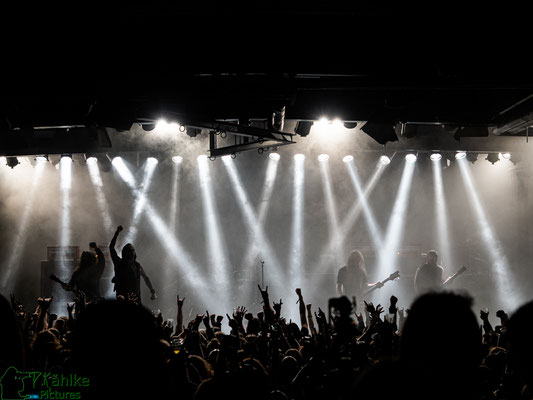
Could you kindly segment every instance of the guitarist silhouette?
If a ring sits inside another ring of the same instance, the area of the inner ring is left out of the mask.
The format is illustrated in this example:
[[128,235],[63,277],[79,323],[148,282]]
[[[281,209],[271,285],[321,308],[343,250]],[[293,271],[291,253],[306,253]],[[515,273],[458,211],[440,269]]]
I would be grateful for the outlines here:
[[430,250],[427,254],[426,259],[426,263],[419,267],[416,272],[414,280],[414,283],[416,294],[419,295],[429,291],[436,291],[450,284],[457,276],[466,271],[466,267],[464,266],[453,275],[443,280],[443,267],[437,264],[438,258],[438,254],[436,250]]
[[347,265],[339,269],[336,286],[337,295],[342,296],[344,295],[350,298],[354,295],[357,299],[370,288],[379,288],[383,286],[383,282],[369,283],[363,255],[359,250],[353,250],[350,254],[347,261]]

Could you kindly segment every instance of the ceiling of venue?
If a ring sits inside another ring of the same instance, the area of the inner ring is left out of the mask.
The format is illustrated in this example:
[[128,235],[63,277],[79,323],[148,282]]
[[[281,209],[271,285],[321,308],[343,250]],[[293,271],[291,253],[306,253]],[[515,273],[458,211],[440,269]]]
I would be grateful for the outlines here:
[[[491,6],[480,9],[434,3],[430,6],[376,5],[372,2],[284,2],[230,2],[133,2],[111,5],[66,6],[55,4],[29,10],[9,9],[9,22],[2,27],[4,42],[4,67],[0,97],[0,150],[3,155],[36,153],[42,147],[81,152],[94,148],[91,142],[103,137],[96,131],[87,132],[83,129],[113,128],[120,131],[129,130],[133,124],[150,124],[163,117],[207,129],[214,121],[229,120],[244,126],[251,120],[270,120],[274,111],[284,108],[286,120],[316,120],[322,117],[352,122],[365,121],[378,128],[369,133],[380,145],[397,140],[394,125],[400,125],[402,134],[423,135],[425,126],[442,125],[457,132],[455,138],[506,135],[524,136],[533,118],[533,78],[527,58],[525,28],[520,11]],[[43,127],[54,127],[55,133],[37,130]]]

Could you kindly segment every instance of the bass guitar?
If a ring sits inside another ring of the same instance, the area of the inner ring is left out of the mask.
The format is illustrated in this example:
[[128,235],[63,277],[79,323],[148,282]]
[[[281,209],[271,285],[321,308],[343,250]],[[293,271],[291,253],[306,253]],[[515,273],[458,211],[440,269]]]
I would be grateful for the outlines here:
[[447,285],[449,285],[455,278],[461,274],[466,271],[467,268],[463,265],[457,272],[449,277],[443,282],[441,286],[444,287]]
[[[398,271],[396,271],[388,276],[385,280],[384,280],[380,282],[384,285],[386,282],[395,280],[396,279],[400,277],[400,272]],[[364,291],[363,296],[366,296],[375,290],[383,286],[378,286],[376,285],[374,286],[365,292]]]

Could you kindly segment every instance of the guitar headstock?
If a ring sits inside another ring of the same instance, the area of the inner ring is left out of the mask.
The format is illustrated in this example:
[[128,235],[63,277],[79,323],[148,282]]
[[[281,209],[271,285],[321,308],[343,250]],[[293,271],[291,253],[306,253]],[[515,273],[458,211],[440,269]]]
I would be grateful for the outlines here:
[[400,277],[400,272],[398,271],[396,271],[390,275],[388,279],[390,280],[394,280]]
[[460,274],[466,271],[467,268],[463,265],[460,269],[459,268],[458,274]]
[[52,280],[56,282],[60,282],[59,283],[61,282],[59,278],[53,274],[51,274],[50,273],[49,278]]

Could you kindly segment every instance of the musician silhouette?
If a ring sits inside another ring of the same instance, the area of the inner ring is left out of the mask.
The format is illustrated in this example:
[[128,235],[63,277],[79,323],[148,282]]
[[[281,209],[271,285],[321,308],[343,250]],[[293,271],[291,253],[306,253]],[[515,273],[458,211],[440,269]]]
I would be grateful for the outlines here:
[[438,252],[435,250],[430,250],[427,254],[425,263],[417,269],[414,279],[414,285],[416,294],[419,295],[431,291],[436,291],[440,289],[444,281],[443,278],[443,267],[437,264],[438,260]]
[[383,287],[383,282],[369,283],[368,281],[368,277],[363,254],[358,250],[353,250],[350,254],[347,261],[347,265],[339,268],[336,286],[337,296],[346,296],[351,299],[354,295],[358,300],[366,290],[373,287]]

